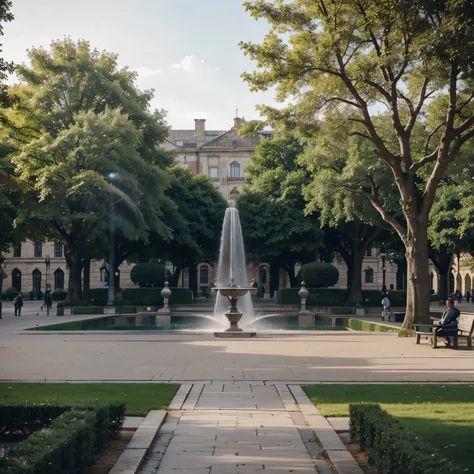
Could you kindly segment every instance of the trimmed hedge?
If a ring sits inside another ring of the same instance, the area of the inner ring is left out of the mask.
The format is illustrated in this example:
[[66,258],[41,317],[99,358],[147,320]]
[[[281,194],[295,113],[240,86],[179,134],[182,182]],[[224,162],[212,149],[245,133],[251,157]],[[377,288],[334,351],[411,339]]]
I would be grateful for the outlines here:
[[[306,302],[307,306],[345,306],[349,292],[345,289],[323,288],[307,288],[310,293]],[[282,288],[277,291],[277,304],[300,305],[301,300],[298,294],[299,288]],[[376,290],[365,290],[362,292],[364,300],[363,305],[379,307],[381,306],[382,295],[380,291]],[[393,290],[388,292],[392,307],[398,306],[402,307],[406,305],[406,291],[397,291]]]
[[165,265],[158,263],[137,263],[132,269],[130,273],[130,278],[134,283],[138,285],[142,288],[155,288],[164,286],[165,278]]
[[115,309],[115,314],[132,314],[137,312],[137,308],[134,306],[116,306]]
[[79,307],[80,306],[71,308],[71,314],[76,315],[87,315],[104,314],[104,308],[101,306],[85,306]]
[[67,293],[65,290],[61,289],[55,289],[51,295],[52,299],[55,301],[65,301],[66,297],[67,297]]
[[398,332],[398,329],[393,327],[377,323],[370,322],[358,319],[352,318],[348,318],[344,320],[344,326],[350,329],[357,331],[383,332]]
[[359,442],[361,448],[367,455],[369,463],[376,466],[383,472],[395,474],[449,474],[460,473],[461,469],[457,467],[441,455],[439,451],[424,441],[415,433],[402,427],[398,420],[385,411],[377,404],[349,404],[351,438]]
[[6,299],[10,301],[14,301],[13,300],[18,294],[19,293],[17,289],[12,287],[8,288],[7,288],[4,293]]
[[319,262],[311,262],[303,265],[298,273],[297,280],[300,285],[303,280],[308,288],[326,288],[335,285],[339,278],[339,272],[335,266],[329,263]]
[[[163,305],[163,300],[161,293],[162,288],[127,288],[123,290],[123,299],[129,302],[133,306],[159,306]],[[172,293],[170,298],[169,303],[173,305],[184,304],[192,304],[193,298],[192,291],[186,288],[170,288]]]
[[16,414],[21,408],[35,419],[43,419],[49,414],[58,414],[49,425],[35,432],[17,446],[8,451],[7,455],[0,459],[0,469],[10,474],[72,474],[82,474],[87,467],[91,465],[96,454],[100,452],[108,441],[120,428],[123,422],[126,405],[122,404],[105,405],[101,404],[94,406],[60,407],[48,406],[25,406],[12,408]]
[[[312,288],[308,288],[309,294],[306,302],[307,306],[341,306],[345,304],[347,291],[344,289],[332,289]],[[295,305],[299,306],[301,302],[301,298],[298,294],[299,288],[282,288],[277,291],[277,296],[276,300],[277,304]]]

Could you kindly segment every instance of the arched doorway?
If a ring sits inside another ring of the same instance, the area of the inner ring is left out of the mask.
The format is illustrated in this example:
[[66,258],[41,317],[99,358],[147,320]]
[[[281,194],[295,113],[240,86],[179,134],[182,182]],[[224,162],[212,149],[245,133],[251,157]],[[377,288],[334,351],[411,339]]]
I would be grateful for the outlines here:
[[434,287],[434,276],[433,272],[430,272],[430,291],[433,291]]
[[264,286],[266,290],[267,289],[268,283],[268,269],[267,265],[260,265],[259,268],[259,282],[260,286]]
[[37,300],[40,296],[41,288],[41,273],[39,269],[35,269],[32,273],[32,286],[33,298]]
[[464,280],[464,294],[469,290],[471,290],[471,278],[469,274],[466,274]]
[[458,291],[462,292],[462,278],[460,274],[458,272],[456,279],[456,291]]
[[19,292],[21,291],[22,279],[22,275],[21,271],[17,268],[12,269],[12,288],[14,288]]
[[58,268],[54,273],[54,288],[57,289],[64,289],[64,271],[60,268]]

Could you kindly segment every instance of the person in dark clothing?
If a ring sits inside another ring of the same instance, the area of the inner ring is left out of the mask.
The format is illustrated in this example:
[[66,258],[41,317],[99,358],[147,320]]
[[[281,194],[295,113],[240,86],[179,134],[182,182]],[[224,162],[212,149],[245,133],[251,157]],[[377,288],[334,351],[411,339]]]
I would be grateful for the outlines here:
[[15,316],[21,316],[21,309],[23,305],[23,294],[20,292],[15,298],[13,302],[15,310]]
[[44,307],[46,309],[48,316],[51,308],[53,300],[52,299],[51,290],[49,289],[47,289],[44,296],[44,304],[42,308]]
[[471,291],[469,290],[467,290],[466,295],[466,302],[469,303],[471,299]]
[[460,315],[459,309],[454,306],[454,300],[450,298],[446,301],[447,309],[443,314],[441,319],[439,323],[439,327],[435,329],[437,337],[442,337],[446,339],[446,344],[449,346],[451,342],[450,337],[454,334],[454,330],[457,330],[458,323],[458,319]]

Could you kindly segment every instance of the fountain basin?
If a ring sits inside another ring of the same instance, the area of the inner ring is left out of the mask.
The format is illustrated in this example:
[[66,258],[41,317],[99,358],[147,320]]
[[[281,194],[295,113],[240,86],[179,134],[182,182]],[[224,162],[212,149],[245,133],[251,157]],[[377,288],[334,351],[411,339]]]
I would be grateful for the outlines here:
[[252,290],[254,288],[247,288],[239,287],[235,286],[223,287],[218,286],[218,287],[213,288],[213,290],[218,291],[221,295],[230,299],[233,298],[238,298],[244,295],[248,292]]
[[256,332],[241,331],[232,331],[226,330],[228,331],[215,332],[213,333],[215,337],[222,338],[247,338],[254,337],[256,336]]

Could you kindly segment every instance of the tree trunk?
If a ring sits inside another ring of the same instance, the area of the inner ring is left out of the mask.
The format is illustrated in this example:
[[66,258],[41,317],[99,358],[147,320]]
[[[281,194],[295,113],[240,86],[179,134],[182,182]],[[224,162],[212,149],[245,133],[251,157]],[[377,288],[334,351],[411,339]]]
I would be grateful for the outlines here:
[[355,250],[354,249],[351,260],[349,265],[346,261],[347,267],[351,266],[351,276],[349,294],[348,293],[347,303],[351,304],[355,304],[363,302],[362,285],[362,270],[363,260],[365,255],[365,251]]
[[429,261],[428,252],[427,223],[417,219],[413,222],[409,222],[405,244],[406,248],[407,268],[407,303],[405,319],[401,329],[400,335],[406,335],[408,331],[412,331],[414,323],[430,324],[429,314],[430,310],[429,291],[430,287],[429,282]]
[[279,265],[274,262],[270,264],[270,276],[269,285],[270,293],[270,297],[273,297],[276,291],[278,291],[279,287],[279,269],[280,271]]
[[183,268],[179,265],[175,267],[175,270],[169,282],[171,287],[178,287],[180,274],[181,274],[182,269]]
[[69,276],[67,293],[67,297],[65,303],[69,305],[73,305],[78,303],[82,300],[81,289],[81,275],[82,265],[80,256],[75,254],[66,248],[65,249],[65,255],[66,261],[69,267]]
[[85,301],[89,301],[90,299],[90,266],[91,262],[89,257],[85,257],[83,261],[83,289],[82,296]]
[[431,252],[431,259],[437,270],[439,274],[439,279],[438,294],[441,298],[444,302],[448,297],[449,291],[448,287],[449,283],[449,275],[451,270],[452,260],[453,255],[449,252],[438,251],[440,252]]
[[195,263],[191,263],[188,268],[189,270],[189,289],[193,291],[194,298],[195,297],[197,297],[198,293],[197,272],[197,264]]
[[294,269],[294,265],[284,265],[283,268],[287,273],[289,278],[290,283],[290,287],[293,288],[298,287],[298,284]]

